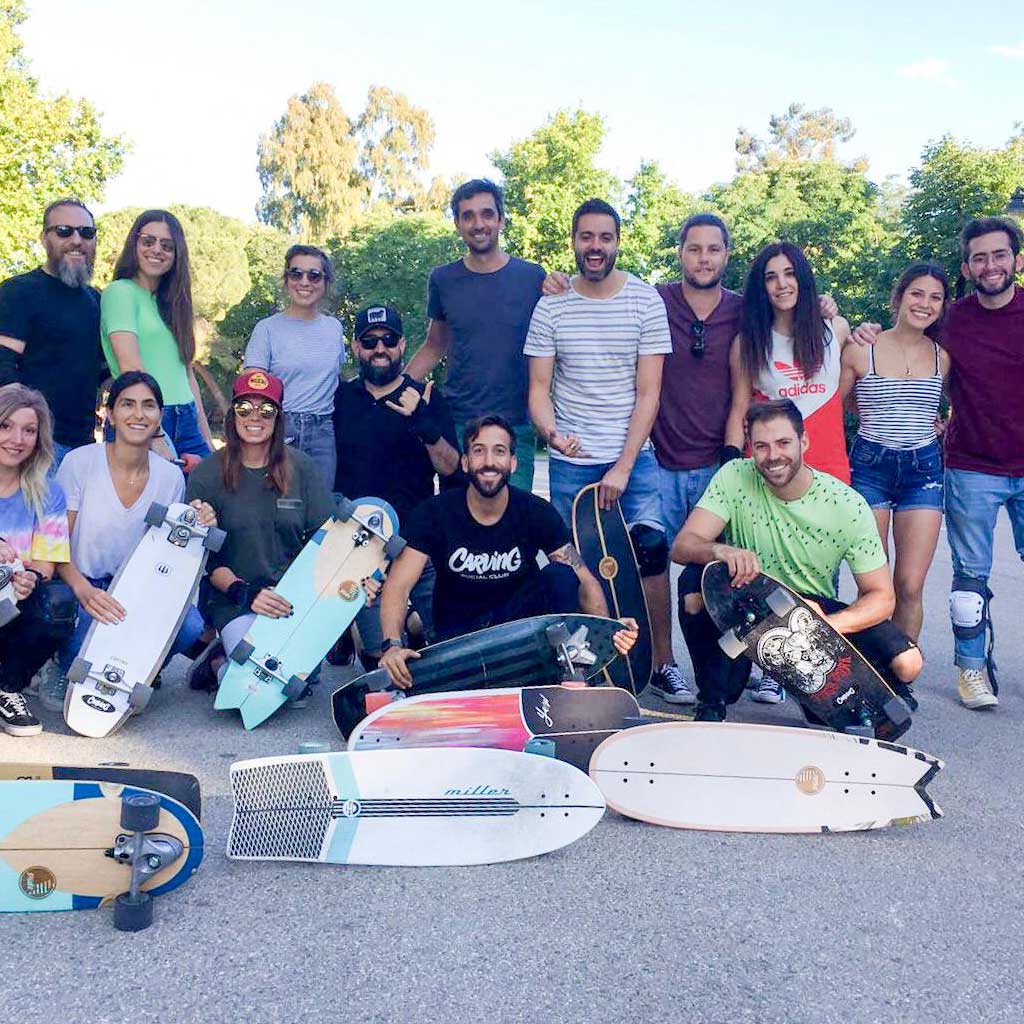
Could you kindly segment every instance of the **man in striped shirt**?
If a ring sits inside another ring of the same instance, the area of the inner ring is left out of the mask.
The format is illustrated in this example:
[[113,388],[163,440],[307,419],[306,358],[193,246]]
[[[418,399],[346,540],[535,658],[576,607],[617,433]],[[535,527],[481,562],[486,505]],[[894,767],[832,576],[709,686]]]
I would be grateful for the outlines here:
[[578,273],[564,294],[541,297],[533,313],[524,351],[530,359],[530,412],[535,425],[549,445],[550,500],[568,524],[574,497],[582,487],[599,481],[599,502],[607,509],[619,500],[633,539],[650,611],[653,648],[658,669],[653,684],[658,691],[673,693],[683,679],[672,659],[667,583],[668,547],[659,496],[657,465],[649,436],[658,409],[663,359],[672,349],[664,303],[656,290],[615,267],[620,237],[620,216],[607,202],[592,198],[576,209],[571,230]]

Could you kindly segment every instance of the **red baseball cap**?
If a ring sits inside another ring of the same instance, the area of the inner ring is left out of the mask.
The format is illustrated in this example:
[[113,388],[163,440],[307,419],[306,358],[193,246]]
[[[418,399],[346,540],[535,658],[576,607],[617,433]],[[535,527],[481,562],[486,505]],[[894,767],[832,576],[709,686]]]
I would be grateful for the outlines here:
[[283,400],[284,384],[279,378],[261,369],[254,369],[241,374],[236,379],[233,386],[233,397],[255,397],[268,399],[280,408]]

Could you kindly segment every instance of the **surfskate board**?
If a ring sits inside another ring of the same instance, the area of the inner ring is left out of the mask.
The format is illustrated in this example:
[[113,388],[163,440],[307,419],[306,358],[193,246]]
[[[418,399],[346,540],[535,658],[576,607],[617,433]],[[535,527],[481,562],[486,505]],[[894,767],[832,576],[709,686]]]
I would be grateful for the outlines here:
[[[531,686],[556,684],[575,676],[586,679],[597,675],[616,655],[612,637],[624,626],[613,620],[586,614],[536,616],[494,626],[424,648],[417,659],[407,662],[414,684],[406,695],[485,688],[493,686]],[[394,689],[385,669],[378,669],[354,679],[332,695],[333,720],[345,737],[366,714],[365,697],[371,692]]]
[[290,860],[345,864],[425,866],[487,864],[536,856],[566,846],[589,832],[604,814],[604,800],[597,787],[584,773],[552,757],[502,750],[417,749],[302,755],[238,761],[230,769],[235,808],[228,844],[228,858],[239,860]]
[[68,766],[18,762],[0,762],[0,781],[90,781],[98,783],[111,783],[158,792],[184,805],[197,820],[201,819],[201,793],[198,779],[190,774],[172,771],[131,768],[128,764],[110,763],[94,766]]
[[0,563],[0,627],[6,625],[19,615],[18,600],[13,583],[14,574],[23,570],[23,565],[20,560],[16,559],[11,563]]
[[326,521],[292,562],[274,590],[293,606],[292,616],[276,619],[258,615],[248,633],[228,655],[228,666],[217,691],[214,706],[217,710],[239,709],[246,729],[253,729],[305,689],[307,679],[366,603],[366,596],[360,580],[373,576],[382,580],[387,563],[401,550],[397,515],[388,503],[376,498],[363,498],[340,504],[337,515]]
[[69,670],[64,713],[69,728],[82,735],[95,738],[110,735],[147,706],[152,695],[152,683],[167,656],[196,591],[210,550],[219,550],[225,538],[224,531],[199,525],[197,510],[181,502],[165,506],[153,502],[146,514],[147,529],[113,580],[108,591],[126,609],[126,617],[113,626],[94,620]]
[[725,562],[708,563],[702,575],[702,592],[706,610],[721,633],[720,647],[731,659],[745,654],[796,698],[809,722],[846,732],[894,741],[911,727],[911,717],[906,705],[850,641],[831,627],[801,596],[765,573],[743,587],[733,588]]
[[610,687],[588,687],[579,683],[523,688],[505,688],[419,695],[408,698],[388,692],[377,695],[383,702],[355,727],[348,739],[349,751],[422,748],[427,747],[475,747],[525,751],[537,738],[551,741],[553,756],[586,771],[593,750],[606,738],[641,713],[635,698],[627,691]]
[[944,763],[927,754],[889,742],[803,728],[722,723],[651,724],[609,736],[594,752],[589,771],[612,809],[625,816],[659,825],[700,830],[791,833],[857,831],[927,822],[943,815],[926,789]]
[[598,504],[598,483],[581,489],[574,500],[572,510],[572,523],[574,543],[584,561],[600,581],[612,616],[616,618],[631,617],[639,624],[639,637],[627,657],[617,659],[606,666],[604,671],[608,682],[639,696],[649,684],[653,670],[653,656],[649,615],[641,578],[630,536],[618,502],[611,510],[601,510]]
[[137,932],[152,922],[153,898],[179,887],[197,870],[203,855],[203,830],[188,809],[170,797],[138,788],[102,782],[66,781],[1,781],[0,786],[0,912],[28,912],[90,909],[113,904],[116,927]]

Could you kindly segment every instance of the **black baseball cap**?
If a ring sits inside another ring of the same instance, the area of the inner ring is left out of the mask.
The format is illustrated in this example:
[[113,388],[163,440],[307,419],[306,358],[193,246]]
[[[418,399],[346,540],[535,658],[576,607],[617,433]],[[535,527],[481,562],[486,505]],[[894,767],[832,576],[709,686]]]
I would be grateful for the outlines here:
[[355,337],[358,341],[370,330],[376,328],[386,328],[400,337],[404,336],[402,321],[397,311],[387,306],[372,306],[362,309],[357,313],[355,321]]

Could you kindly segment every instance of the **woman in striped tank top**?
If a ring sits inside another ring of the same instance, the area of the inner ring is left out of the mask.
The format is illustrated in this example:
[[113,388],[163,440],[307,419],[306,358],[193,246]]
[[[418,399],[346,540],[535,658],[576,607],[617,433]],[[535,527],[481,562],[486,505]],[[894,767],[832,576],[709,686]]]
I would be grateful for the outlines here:
[[937,432],[940,428],[938,414],[950,360],[937,341],[950,293],[948,279],[941,265],[920,261],[907,268],[895,284],[890,302],[896,326],[881,333],[873,346],[850,345],[843,353],[840,387],[844,400],[853,390],[861,423],[850,455],[853,487],[863,495],[874,512],[883,544],[889,552],[890,519],[895,562],[893,572],[897,600],[893,622],[914,641],[918,640],[923,618],[922,588],[934,554],[941,525],[943,501],[943,463]]

